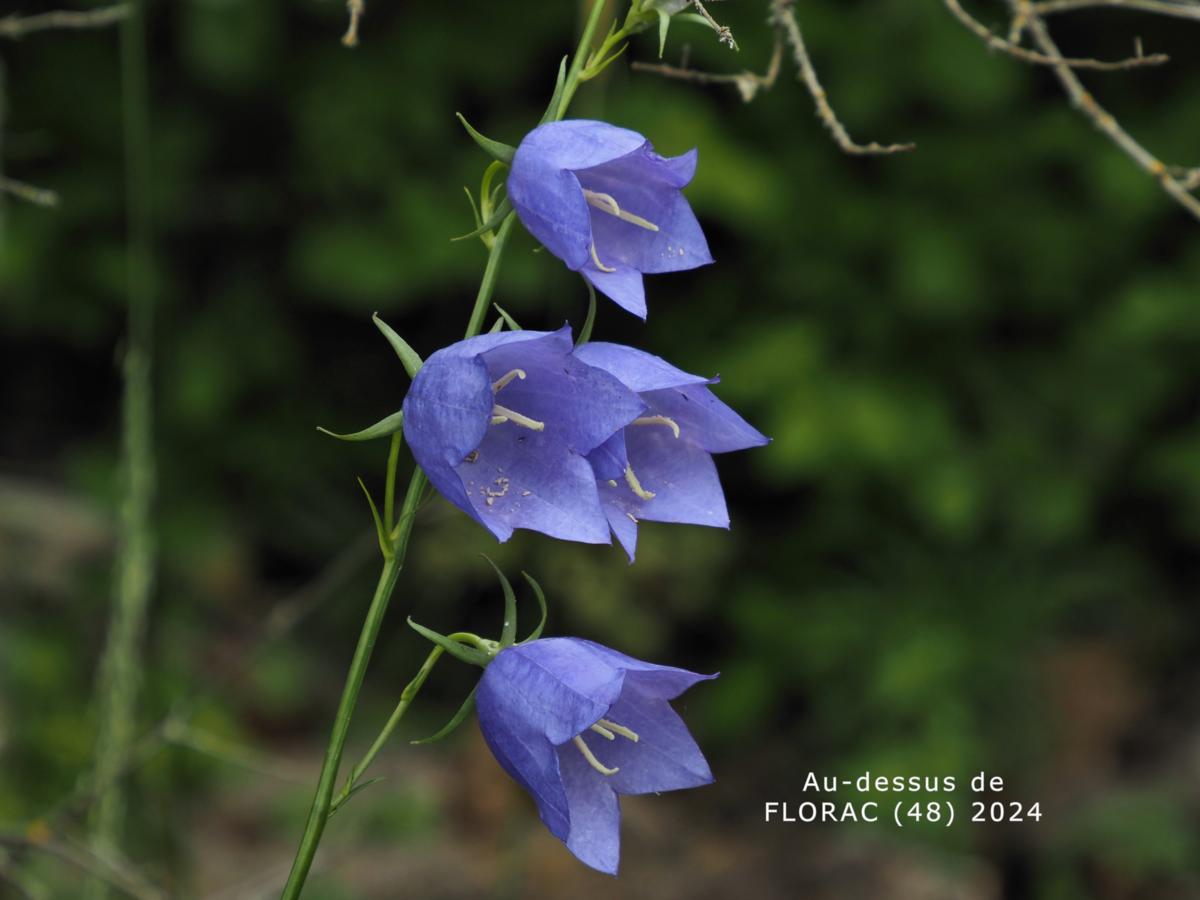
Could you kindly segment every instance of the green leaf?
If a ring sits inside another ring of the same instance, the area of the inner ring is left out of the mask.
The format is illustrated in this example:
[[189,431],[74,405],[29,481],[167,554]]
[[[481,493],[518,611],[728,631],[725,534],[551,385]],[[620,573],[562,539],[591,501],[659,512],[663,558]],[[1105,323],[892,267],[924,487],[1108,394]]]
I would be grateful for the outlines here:
[[353,797],[358,793],[376,783],[386,780],[386,776],[377,776],[357,784],[346,794],[333,803],[328,814],[330,818],[340,809]]
[[659,58],[661,59],[664,53],[671,17],[665,10],[658,8],[656,10],[659,20]]
[[561,60],[557,76],[555,88],[550,101],[539,123],[544,124],[550,121],[557,115],[565,84],[565,80],[567,67],[567,58],[565,55]]
[[525,571],[521,573],[533,589],[541,611],[541,620],[535,629],[523,643],[527,643],[538,639],[542,634],[547,621],[547,616],[548,612],[546,600],[544,593],[537,581]]
[[580,330],[579,336],[576,343],[577,347],[585,344],[590,340],[593,330],[595,320],[597,303],[595,291],[591,283],[585,279],[584,283],[589,293],[588,310],[586,315],[584,324]]
[[343,441],[366,441],[383,437],[388,437],[401,431],[403,415],[402,410],[391,414],[378,422],[360,431],[352,433],[336,433],[318,425],[317,430],[324,434]]
[[497,228],[512,209],[511,204],[506,196],[501,202],[487,222],[482,223],[473,232],[451,238],[453,243],[482,235]]
[[493,569],[500,581],[505,600],[505,609],[500,640],[501,647],[509,647],[515,642],[517,623],[516,602],[515,593],[510,582],[496,564],[485,554],[483,557]]
[[472,127],[461,113],[456,113],[457,117],[470,136],[482,150],[494,159],[510,165],[515,153],[515,147],[487,138]]
[[485,667],[492,658],[484,651],[472,648],[416,623],[410,616],[407,621],[410,627],[460,661],[470,664]]
[[428,737],[409,742],[414,745],[428,744],[441,740],[457,729],[473,710],[475,705],[475,698],[478,686],[475,686],[471,691],[459,709],[448,723],[436,733]]
[[392,329],[376,313],[372,315],[372,319],[381,332],[389,342],[399,358],[409,376],[414,377],[423,364],[422,359],[411,346]]
[[493,308],[497,311],[509,328],[510,330],[517,331],[523,330],[513,317],[497,304],[493,303]]
[[358,482],[369,504],[376,529],[380,548],[385,558],[391,558],[393,552],[390,539],[376,505],[368,489],[362,479],[358,477]]

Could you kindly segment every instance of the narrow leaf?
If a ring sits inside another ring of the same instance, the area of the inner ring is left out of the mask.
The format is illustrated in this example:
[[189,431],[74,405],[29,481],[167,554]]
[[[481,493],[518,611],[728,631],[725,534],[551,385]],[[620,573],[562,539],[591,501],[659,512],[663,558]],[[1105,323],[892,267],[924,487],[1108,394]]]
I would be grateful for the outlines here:
[[504,326],[505,323],[503,317],[498,317],[488,332],[490,334],[494,334],[500,332]]
[[466,663],[483,667],[487,665],[491,658],[487,653],[467,646],[418,624],[410,616],[407,620],[410,627],[457,659]]
[[565,82],[567,63],[567,58],[565,55],[560,62],[555,88],[548,106],[538,124],[544,124],[550,121],[557,115],[563,92],[565,86]]
[[466,185],[463,188],[469,202],[472,212],[474,221],[477,226],[481,225],[482,222],[478,207],[470,190]]
[[511,211],[512,207],[506,196],[497,207],[494,213],[489,217],[488,221],[481,224],[472,232],[451,238],[452,243],[480,236],[499,227],[503,220]]
[[478,146],[494,159],[506,163],[511,163],[516,150],[512,146],[487,138],[472,127],[461,113],[455,113],[458,119]]
[[501,648],[510,646],[515,642],[517,623],[516,598],[512,585],[500,569],[490,558],[485,555],[483,557],[493,569],[500,581],[504,597],[505,608],[500,641]]
[[379,317],[378,313],[373,313],[372,319],[378,328],[389,342],[402,363],[409,376],[414,377],[423,364],[422,359],[411,346],[392,329]]
[[363,430],[352,433],[336,433],[318,425],[317,430],[322,433],[337,439],[345,441],[365,441],[389,436],[401,432],[403,416],[402,410],[392,414]]
[[376,783],[386,780],[386,776],[377,776],[357,784],[346,794],[332,804],[329,814],[330,818],[340,809],[353,797],[358,793]]
[[492,303],[493,307],[499,314],[508,326],[510,330],[517,331],[523,330],[521,327],[512,316],[496,303]]
[[391,542],[377,507],[370,493],[363,480],[359,477],[358,482],[369,504],[376,529],[380,548],[385,558],[390,558],[392,554]]
[[661,59],[664,53],[671,17],[665,10],[658,8],[657,12],[659,20],[659,58]]
[[411,741],[410,743],[416,745],[428,744],[441,740],[458,728],[474,709],[477,685],[470,693],[452,719],[436,733],[426,738]]
[[537,581],[525,571],[521,573],[533,589],[541,611],[541,620],[535,629],[523,643],[537,640],[542,634],[547,621],[547,616],[548,612],[546,600],[544,593]]

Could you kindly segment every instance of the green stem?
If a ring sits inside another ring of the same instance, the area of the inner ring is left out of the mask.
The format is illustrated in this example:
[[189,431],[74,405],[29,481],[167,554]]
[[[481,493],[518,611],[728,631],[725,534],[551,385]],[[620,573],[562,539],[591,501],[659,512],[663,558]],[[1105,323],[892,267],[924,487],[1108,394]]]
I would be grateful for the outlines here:
[[[308,820],[281,900],[296,900],[302,891],[325,827],[334,807],[333,794],[351,718],[375,642],[404,561],[415,513],[426,483],[422,470],[414,470],[394,532],[393,556],[386,559],[359,640],[339,705]],[[467,339],[479,334],[494,292],[502,255],[515,220],[515,214],[509,214],[497,229],[466,332]],[[606,0],[595,0],[565,81],[563,96],[555,120],[562,120],[576,89],[587,54]],[[377,743],[380,748],[387,737],[385,733]]]
[[395,481],[398,464],[399,451],[402,441],[402,432],[397,432],[391,436],[386,474],[384,520],[384,528],[390,532],[394,526]]
[[[128,228],[127,268],[128,330],[123,370],[122,472],[124,493],[121,506],[113,608],[98,678],[98,723],[95,775],[99,783],[108,784],[90,817],[91,840],[96,848],[115,848],[119,843],[126,810],[119,775],[135,736],[137,698],[141,679],[139,651],[154,580],[154,545],[150,520],[156,481],[152,423],[152,356],[153,316],[151,214],[149,194],[149,125],[143,4],[135,4],[121,31],[121,67],[124,101],[124,133]],[[105,897],[109,886],[93,879],[88,888],[89,897]]]
[[282,896],[286,900],[299,897],[330,814],[332,797],[350,722],[366,672],[371,654],[402,566],[411,534],[416,506],[425,483],[424,473],[418,468],[414,471],[402,507],[393,555],[386,559],[354,653],[322,767],[314,800],[294,863]]

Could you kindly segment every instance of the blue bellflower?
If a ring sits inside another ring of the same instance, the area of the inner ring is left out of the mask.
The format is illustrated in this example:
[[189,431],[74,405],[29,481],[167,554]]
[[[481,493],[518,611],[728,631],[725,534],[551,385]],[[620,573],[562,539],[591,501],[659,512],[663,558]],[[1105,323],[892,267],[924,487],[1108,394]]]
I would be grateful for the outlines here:
[[575,358],[616,377],[645,402],[646,411],[588,455],[597,479],[603,508],[613,532],[633,562],[639,521],[683,523],[729,528],[729,516],[712,454],[765,445],[769,440],[711,392],[707,386],[717,381],[681,371],[658,357],[633,348],[605,342],[592,342],[575,349]]
[[569,120],[542,125],[525,136],[516,151],[507,181],[507,193],[524,226],[550,251],[623,308],[643,319],[647,315],[642,275],[691,269],[713,261],[700,226],[680,190],[694,178],[697,150],[670,159],[657,155],[644,135],[598,121]]
[[619,860],[619,795],[654,793],[700,786],[714,781],[710,768],[688,730],[668,702],[698,682],[716,677],[643,662],[593,642],[574,638],[546,638],[506,648],[486,667],[475,698],[483,738],[502,767],[534,797],[543,823],[581,862],[615,876]]
[[585,456],[644,411],[644,403],[614,376],[574,358],[569,326],[554,332],[519,331],[476,336],[433,353],[417,373],[403,404],[405,438],[430,481],[446,498],[483,525],[503,543],[517,527],[536,530],[558,538],[589,543],[609,543],[611,539],[592,470]]

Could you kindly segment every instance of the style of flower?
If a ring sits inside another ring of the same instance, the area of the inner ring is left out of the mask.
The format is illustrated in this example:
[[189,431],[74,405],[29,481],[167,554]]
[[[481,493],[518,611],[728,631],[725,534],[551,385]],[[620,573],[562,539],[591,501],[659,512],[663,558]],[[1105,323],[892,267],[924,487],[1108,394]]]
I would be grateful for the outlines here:
[[690,269],[713,262],[701,227],[680,190],[693,179],[697,158],[696,149],[670,159],[657,155],[644,135],[597,121],[567,120],[543,124],[529,133],[518,146],[507,181],[507,194],[523,224],[548,250],[626,310],[644,319],[647,315],[642,274],[653,274]]
[[577,857],[592,868],[615,875],[619,865],[619,795],[654,793],[700,786],[714,781],[709,766],[682,720],[668,703],[699,681],[717,677],[640,661],[593,642],[575,638],[546,638],[502,649],[485,670],[475,698],[483,738],[501,766],[534,797],[543,823]]
[[627,346],[595,341],[576,348],[575,358],[614,376],[643,400],[647,410],[588,455],[598,482],[602,506],[614,534],[633,562],[639,521],[695,524],[729,528],[729,518],[722,488],[711,455],[765,445],[770,441],[712,393],[708,386],[719,381],[685,373],[656,356]]
[[417,373],[403,404],[403,431],[417,462],[441,494],[484,526],[503,543],[517,527],[536,530],[561,539],[591,543],[610,543],[609,530],[586,455],[643,412],[645,404],[616,378],[573,357],[569,326],[554,332],[518,331],[473,337],[433,353]]

